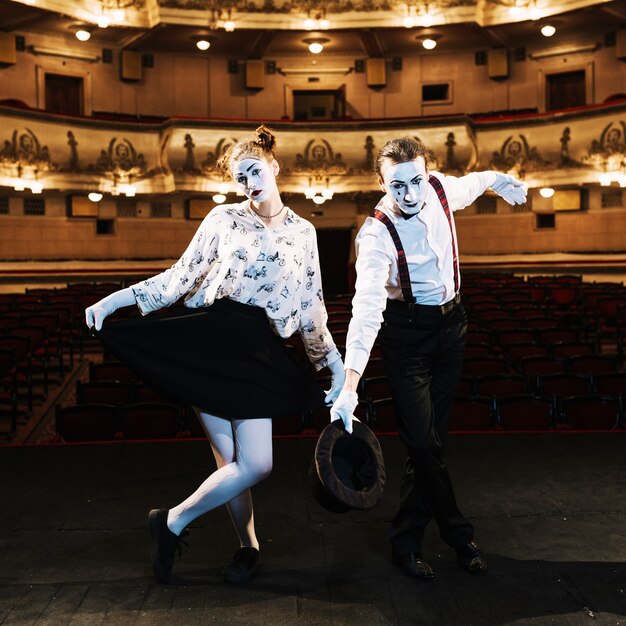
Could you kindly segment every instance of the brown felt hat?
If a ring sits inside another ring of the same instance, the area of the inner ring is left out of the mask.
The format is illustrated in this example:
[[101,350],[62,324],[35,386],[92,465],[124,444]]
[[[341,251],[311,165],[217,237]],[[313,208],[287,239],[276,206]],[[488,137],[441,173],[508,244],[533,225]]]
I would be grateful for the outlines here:
[[379,442],[373,432],[363,422],[353,421],[353,434],[347,433],[340,419],[330,423],[322,432],[317,442],[314,456],[309,469],[309,482],[314,497],[320,504],[331,512],[344,513],[352,509],[362,510],[374,507],[380,500],[383,494],[385,482],[385,474],[384,461]]

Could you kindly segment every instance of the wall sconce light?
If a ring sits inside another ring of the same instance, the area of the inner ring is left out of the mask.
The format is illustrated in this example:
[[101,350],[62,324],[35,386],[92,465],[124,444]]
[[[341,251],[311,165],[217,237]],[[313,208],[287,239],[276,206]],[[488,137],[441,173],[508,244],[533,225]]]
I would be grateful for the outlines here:
[[317,14],[314,19],[310,14],[303,22],[304,29],[309,31],[317,29],[323,30],[327,30],[330,26],[330,21],[326,17],[325,10],[323,10]]
[[333,190],[329,188],[329,180],[327,177],[325,181],[325,186],[313,185],[313,179],[309,179],[309,185],[304,191],[305,198],[312,200],[315,204],[320,205],[326,201],[332,199],[334,194]]
[[217,193],[212,196],[212,200],[217,204],[221,204],[225,202],[227,198],[227,194],[230,192],[230,187],[228,183],[224,182],[219,184],[217,189]]
[[606,187],[610,186],[613,182],[617,182],[621,188],[626,187],[626,171],[623,169],[617,169],[606,172],[606,171],[599,175],[599,182],[601,186]]
[[540,195],[544,198],[551,198],[555,193],[555,189],[550,187],[541,187],[539,191]]
[[322,52],[324,48],[324,45],[331,41],[327,38],[321,37],[317,37],[313,38],[308,38],[303,40],[304,43],[308,45],[309,51],[314,54],[318,54]]

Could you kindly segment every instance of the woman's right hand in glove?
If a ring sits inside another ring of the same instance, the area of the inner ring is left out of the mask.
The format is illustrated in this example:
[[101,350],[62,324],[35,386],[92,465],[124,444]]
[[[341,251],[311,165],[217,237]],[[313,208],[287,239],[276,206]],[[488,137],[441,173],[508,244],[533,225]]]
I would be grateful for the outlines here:
[[113,293],[85,309],[85,317],[86,323],[89,328],[93,328],[97,331],[101,330],[104,319],[120,308],[136,304],[133,288],[129,287]]

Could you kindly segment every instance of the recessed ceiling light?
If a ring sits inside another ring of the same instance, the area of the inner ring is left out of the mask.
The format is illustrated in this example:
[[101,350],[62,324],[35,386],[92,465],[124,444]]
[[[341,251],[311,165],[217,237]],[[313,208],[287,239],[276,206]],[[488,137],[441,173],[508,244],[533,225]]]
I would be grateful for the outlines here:
[[75,32],[75,37],[79,40],[84,42],[89,40],[91,36],[91,34],[88,30],[84,29],[80,29]]
[[309,51],[314,54],[318,54],[322,52],[325,44],[326,44],[330,41],[328,38],[320,37],[315,38],[307,38],[302,41],[308,45]]

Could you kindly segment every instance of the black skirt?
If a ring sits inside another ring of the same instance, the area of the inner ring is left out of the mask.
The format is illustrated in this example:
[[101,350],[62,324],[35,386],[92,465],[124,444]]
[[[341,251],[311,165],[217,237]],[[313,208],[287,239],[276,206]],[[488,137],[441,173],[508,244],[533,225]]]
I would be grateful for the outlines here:
[[219,299],[210,307],[195,309],[174,309],[140,318],[108,319],[96,335],[108,349],[130,368],[144,382],[177,401],[190,404],[218,416],[231,419],[277,417],[319,408],[324,404],[324,393],[305,366],[293,356],[281,338],[273,332],[263,309],[238,303],[228,299]]

